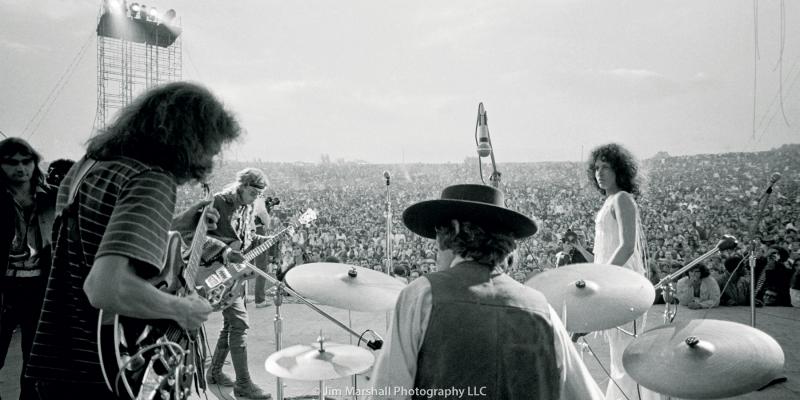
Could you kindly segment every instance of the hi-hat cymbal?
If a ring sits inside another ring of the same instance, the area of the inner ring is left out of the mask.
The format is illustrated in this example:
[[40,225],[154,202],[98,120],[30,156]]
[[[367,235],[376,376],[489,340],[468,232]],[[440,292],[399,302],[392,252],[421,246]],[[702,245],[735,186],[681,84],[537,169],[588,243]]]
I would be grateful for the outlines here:
[[383,311],[393,309],[400,292],[406,285],[398,280],[386,274],[369,269],[345,264],[331,263],[311,263],[300,265],[291,269],[286,275],[286,281],[290,287],[302,295],[323,304],[345,309],[360,311]]
[[322,352],[319,345],[295,345],[271,354],[265,362],[265,369],[271,374],[282,378],[313,381],[335,379],[345,377],[365,371],[374,363],[374,356],[366,349],[351,345],[332,343],[324,343]]
[[735,322],[716,320],[693,320],[679,324],[663,326],[646,332],[634,340],[623,352],[623,366],[632,378],[645,387],[660,393],[683,398],[704,399],[725,398],[751,392],[767,384],[782,373],[784,364],[784,354],[780,346],[772,337],[760,330]]
[[655,293],[653,286],[646,277],[629,269],[611,265],[583,263],[561,267],[537,274],[527,281],[526,285],[534,288],[543,293],[553,308],[563,317],[563,309],[566,308],[566,316],[563,321],[568,331],[575,332],[588,332],[612,328],[631,321],[645,313],[653,304]]

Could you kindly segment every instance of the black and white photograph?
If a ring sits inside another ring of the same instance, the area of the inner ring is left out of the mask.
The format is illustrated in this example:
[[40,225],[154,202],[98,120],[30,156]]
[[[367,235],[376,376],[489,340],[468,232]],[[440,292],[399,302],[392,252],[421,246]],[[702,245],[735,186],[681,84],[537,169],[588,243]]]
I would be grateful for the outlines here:
[[180,400],[288,399],[787,400],[800,398],[800,103],[800,4],[784,0],[638,0],[378,1],[0,0],[0,297],[0,399],[41,400],[61,399]]

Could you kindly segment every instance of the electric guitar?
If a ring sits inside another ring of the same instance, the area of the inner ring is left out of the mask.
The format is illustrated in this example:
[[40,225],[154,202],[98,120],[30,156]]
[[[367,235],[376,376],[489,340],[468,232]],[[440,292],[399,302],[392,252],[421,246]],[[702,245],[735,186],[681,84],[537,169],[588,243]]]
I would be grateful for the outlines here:
[[[98,320],[98,352],[106,385],[121,398],[140,399],[184,400],[189,397],[193,381],[200,388],[205,389],[204,370],[203,330],[187,331],[171,320],[143,320],[113,314],[113,324],[104,324],[111,316],[101,310]],[[188,261],[184,266],[182,254],[182,239],[178,232],[169,232],[165,264],[161,273],[148,281],[161,290],[183,298],[194,292],[203,246],[206,240],[207,226],[204,209],[194,234]],[[206,196],[211,196],[206,185]]]
[[226,265],[220,262],[214,262],[201,268],[197,277],[197,292],[209,302],[214,310],[218,311],[230,306],[235,299],[241,297],[245,289],[245,281],[255,277],[255,273],[246,265],[248,263],[277,243],[284,236],[292,235],[296,226],[307,225],[317,219],[317,211],[308,208],[298,219],[276,234],[257,246],[252,248],[243,255],[245,262],[240,264],[230,263]]

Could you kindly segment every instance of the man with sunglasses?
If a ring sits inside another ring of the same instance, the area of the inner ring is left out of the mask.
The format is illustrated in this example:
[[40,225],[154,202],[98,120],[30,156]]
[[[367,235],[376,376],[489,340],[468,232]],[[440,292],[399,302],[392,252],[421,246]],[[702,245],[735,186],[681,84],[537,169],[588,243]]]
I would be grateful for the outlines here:
[[[256,234],[254,203],[267,185],[267,178],[262,170],[254,168],[245,168],[237,173],[237,180],[225,188],[222,192],[215,194],[213,204],[220,216],[216,229],[208,232],[208,238],[203,250],[205,260],[221,259],[223,263],[239,263],[244,262],[243,250],[260,244],[267,237]],[[234,387],[234,395],[254,399],[267,399],[272,397],[251,381],[248,367],[246,339],[249,327],[248,314],[245,305],[244,297],[240,297],[222,311],[224,322],[213,354],[211,366],[207,375],[207,383]],[[235,381],[221,371],[228,353],[230,353],[236,377]]]

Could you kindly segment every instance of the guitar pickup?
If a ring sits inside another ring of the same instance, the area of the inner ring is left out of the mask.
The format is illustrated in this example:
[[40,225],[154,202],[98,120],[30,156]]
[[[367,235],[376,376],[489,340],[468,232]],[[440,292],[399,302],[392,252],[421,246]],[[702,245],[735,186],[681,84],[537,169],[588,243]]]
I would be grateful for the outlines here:
[[214,288],[219,285],[231,279],[233,277],[228,270],[224,267],[219,267],[215,272],[210,274],[204,281],[205,285],[209,288]]
[[233,264],[233,266],[235,270],[236,273],[240,272],[246,268],[248,268],[243,264]]

